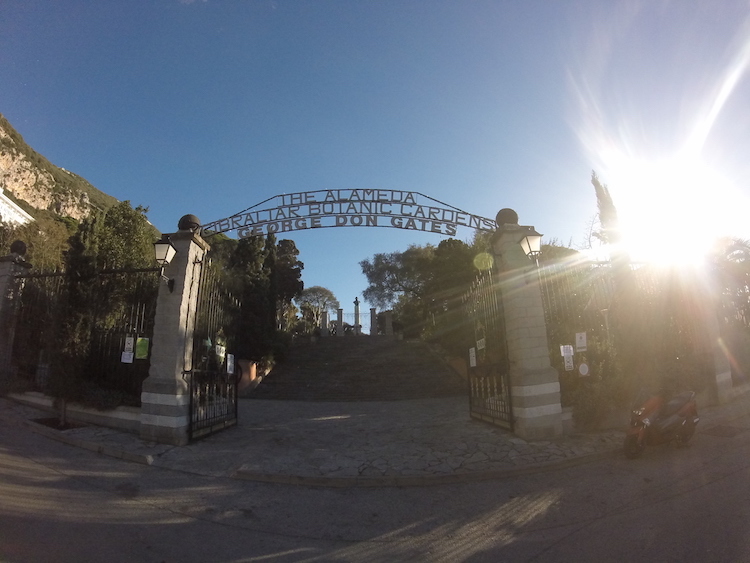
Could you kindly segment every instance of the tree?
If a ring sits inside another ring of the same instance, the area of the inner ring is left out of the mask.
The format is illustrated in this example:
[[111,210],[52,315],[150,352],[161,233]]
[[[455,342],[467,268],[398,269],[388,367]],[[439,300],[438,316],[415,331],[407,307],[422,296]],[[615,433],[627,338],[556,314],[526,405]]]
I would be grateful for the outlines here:
[[279,299],[278,294],[278,284],[277,267],[276,238],[273,233],[269,233],[266,238],[264,248],[265,257],[263,265],[264,271],[268,281],[267,287],[268,294],[267,298],[268,306],[264,316],[264,321],[265,329],[269,334],[274,333],[277,329],[277,308]]
[[98,306],[99,297],[96,290],[97,262],[99,219],[95,217],[83,221],[79,226],[78,231],[69,240],[70,247],[65,256],[65,300],[62,307],[60,329],[58,333],[57,354],[48,382],[47,392],[61,401],[61,425],[65,425],[66,401],[80,399],[83,393],[83,369],[89,354],[95,317],[94,311]]
[[235,350],[238,357],[255,361],[272,361],[283,356],[288,338],[279,327],[279,321],[284,318],[288,321],[280,324],[293,328],[296,311],[290,301],[304,288],[301,278],[301,272],[304,266],[297,258],[299,252],[292,240],[277,241],[272,233],[265,238],[251,237],[241,239],[226,260],[228,278],[233,292],[240,298],[241,307],[233,328],[235,336]]
[[11,243],[15,240],[21,240],[27,244],[27,253],[26,258],[37,270],[46,271],[60,269],[63,265],[63,253],[67,250],[69,237],[75,233],[78,224],[74,219],[55,216],[48,212],[37,211],[37,216],[36,220],[24,225],[18,225],[0,222],[0,254],[7,253]]
[[263,264],[265,259],[264,248],[264,240],[260,237],[249,237],[242,239],[238,242],[228,260],[228,268],[232,270],[233,274],[237,274],[242,276],[259,277],[263,275]]
[[542,245],[539,260],[540,264],[561,263],[570,260],[574,260],[580,255],[579,251],[564,245],[556,239],[551,239],[550,241]]
[[329,289],[319,286],[313,286],[303,290],[295,300],[300,309],[303,314],[303,318],[307,321],[309,327],[319,327],[323,312],[329,312],[340,308],[340,303]]
[[388,308],[397,303],[400,297],[404,296],[408,299],[420,299],[424,297],[426,284],[430,276],[430,265],[434,257],[435,246],[430,245],[422,246],[410,245],[405,252],[381,253],[374,255],[372,260],[366,259],[360,262],[363,273],[367,278],[369,284],[363,293],[365,300],[382,309]]
[[301,278],[304,267],[303,263],[297,259],[299,252],[293,240],[280,240],[277,245],[276,254],[277,263],[276,267],[278,282],[278,296],[281,301],[288,302],[300,295],[304,288],[304,284]]
[[474,278],[477,269],[474,264],[475,253],[473,248],[461,241],[454,239],[447,239],[440,242],[431,257],[429,265],[429,272],[426,277],[425,288],[425,294],[434,300],[451,300],[463,294],[466,288]]
[[296,316],[296,308],[291,301],[300,295],[304,288],[304,284],[301,278],[304,264],[296,258],[300,253],[293,240],[280,240],[276,248],[276,264],[273,274],[276,280],[277,320],[285,327],[291,327]]
[[734,238],[725,238],[718,241],[710,260],[717,278],[713,290],[720,294],[715,296],[722,310],[720,331],[724,352],[732,359],[731,368],[733,379],[737,382],[746,382],[750,373],[750,241]]
[[143,268],[153,266],[154,262],[153,251],[153,243],[157,236],[157,232],[147,220],[146,215],[148,209],[141,206],[134,208],[127,200],[116,204],[108,210],[99,224],[99,228],[95,234],[98,246],[97,257],[97,266],[101,269],[130,268]]
[[486,238],[477,238],[477,245],[470,246],[456,239],[445,239],[436,247],[432,245],[420,246],[411,245],[406,251],[375,255],[372,260],[363,260],[360,264],[369,284],[363,294],[366,300],[382,308],[393,307],[395,321],[402,325],[405,334],[411,337],[438,335],[443,339],[449,339],[461,306],[461,297],[475,277],[478,270],[477,264],[486,264],[485,260],[474,261],[479,254],[486,255]]
[[268,273],[263,269],[266,258],[265,240],[260,237],[249,237],[240,240],[228,260],[228,267],[232,290],[240,298],[241,308],[236,317],[232,331],[235,336],[235,352],[238,358],[260,361],[267,355],[271,346],[268,328],[268,312],[271,307],[268,297],[269,289]]
[[230,260],[238,245],[239,241],[231,238],[223,233],[215,233],[206,238],[211,248],[210,250],[211,261],[224,269],[228,268]]
[[615,206],[607,186],[601,183],[596,173],[592,171],[591,182],[595,190],[597,202],[600,229],[592,234],[603,243],[615,246],[621,244],[621,234],[617,210]]
[[99,374],[88,364],[95,335],[118,324],[134,299],[142,299],[144,292],[157,290],[157,282],[154,278],[152,287],[139,286],[138,282],[118,276],[99,276],[103,269],[141,268],[154,265],[153,250],[154,230],[145,217],[146,210],[140,206],[134,210],[126,200],[115,205],[105,214],[88,218],[79,224],[76,233],[70,237],[64,259],[65,271],[65,299],[62,305],[57,348],[58,354],[50,374],[48,391],[62,401],[63,409],[66,400],[83,400],[96,387],[100,386]]
[[710,257],[714,271],[716,272],[718,285],[717,290],[721,292],[721,303],[724,310],[725,322],[730,325],[735,325],[744,329],[750,328],[750,240],[744,240],[736,238],[725,238],[718,241],[713,253]]

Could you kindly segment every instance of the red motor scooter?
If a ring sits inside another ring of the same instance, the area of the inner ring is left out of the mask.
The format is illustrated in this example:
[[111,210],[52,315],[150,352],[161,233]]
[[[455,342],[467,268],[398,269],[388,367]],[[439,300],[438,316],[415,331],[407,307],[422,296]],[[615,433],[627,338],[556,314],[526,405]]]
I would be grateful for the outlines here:
[[666,394],[662,393],[648,397],[645,402],[637,401],[636,408],[632,411],[630,424],[626,434],[624,445],[624,452],[627,458],[635,458],[641,455],[646,445],[657,445],[667,443],[674,440],[678,446],[686,446],[694,433],[695,427],[699,420],[695,399],[695,393],[691,391],[685,391],[672,396],[668,400]]

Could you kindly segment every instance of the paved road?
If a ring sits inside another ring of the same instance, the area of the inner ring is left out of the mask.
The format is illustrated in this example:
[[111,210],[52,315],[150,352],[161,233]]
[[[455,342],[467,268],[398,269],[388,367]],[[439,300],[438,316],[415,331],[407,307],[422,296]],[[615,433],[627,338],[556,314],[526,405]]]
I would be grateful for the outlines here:
[[[497,477],[543,465],[578,462],[582,457],[609,455],[621,448],[623,436],[621,428],[604,432],[582,433],[553,440],[531,442],[519,438],[505,430],[470,418],[465,396],[438,399],[367,402],[317,402],[240,400],[238,425],[186,446],[177,447],[143,441],[135,434],[90,425],[61,432],[49,430],[49,434],[77,445],[123,455],[124,459],[137,460],[162,467],[216,477],[233,476],[242,479],[280,483],[343,487],[453,483]],[[28,422],[47,415],[37,409],[0,399],[0,420]],[[29,401],[33,397],[25,396],[18,399]],[[32,424],[38,431],[46,428]]]
[[46,561],[170,562],[175,561],[452,561],[750,561],[750,417],[744,414],[724,422],[713,434],[697,433],[692,447],[683,450],[670,447],[647,450],[644,458],[632,461],[616,456],[579,466],[476,483],[414,487],[355,488],[321,488],[244,481],[129,463],[52,441],[21,426],[0,425],[0,560],[9,562]]

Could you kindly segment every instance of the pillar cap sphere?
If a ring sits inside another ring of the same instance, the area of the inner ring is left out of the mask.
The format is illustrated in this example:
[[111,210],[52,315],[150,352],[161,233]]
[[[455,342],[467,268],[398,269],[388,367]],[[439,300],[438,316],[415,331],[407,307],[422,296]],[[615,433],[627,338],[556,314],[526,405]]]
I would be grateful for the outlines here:
[[505,224],[518,224],[518,216],[516,212],[512,209],[508,208],[504,208],[499,211],[496,216],[496,222],[498,227],[501,227]]
[[178,225],[178,229],[184,231],[194,231],[200,227],[200,221],[196,215],[190,214],[186,214],[179,220]]
[[24,242],[20,240],[15,240],[10,246],[10,252],[16,254],[20,256],[24,256],[27,251],[27,246]]

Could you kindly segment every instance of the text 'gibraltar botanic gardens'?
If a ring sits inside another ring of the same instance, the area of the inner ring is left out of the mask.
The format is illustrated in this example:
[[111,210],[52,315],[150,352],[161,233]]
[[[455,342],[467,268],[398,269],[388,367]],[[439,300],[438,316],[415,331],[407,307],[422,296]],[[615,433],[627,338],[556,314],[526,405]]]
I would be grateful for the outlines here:
[[301,230],[344,226],[385,227],[428,232],[450,236],[455,235],[460,226],[482,231],[492,231],[497,227],[494,220],[474,215],[419,193],[393,190],[361,189],[338,189],[334,190],[322,190],[276,195],[229,217],[203,225],[203,230],[212,233],[220,233],[236,230],[238,238]]

